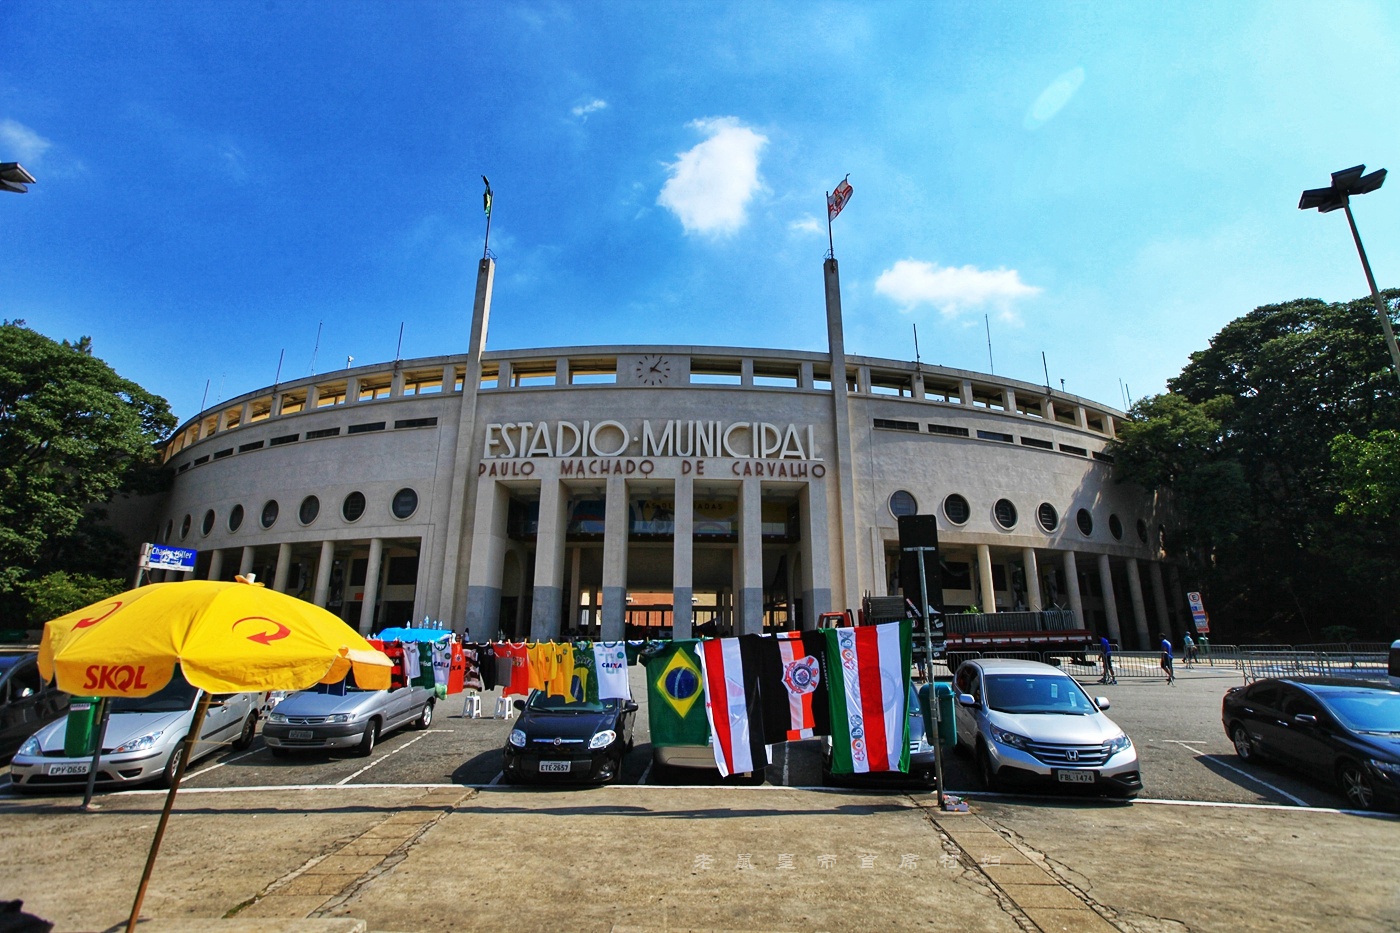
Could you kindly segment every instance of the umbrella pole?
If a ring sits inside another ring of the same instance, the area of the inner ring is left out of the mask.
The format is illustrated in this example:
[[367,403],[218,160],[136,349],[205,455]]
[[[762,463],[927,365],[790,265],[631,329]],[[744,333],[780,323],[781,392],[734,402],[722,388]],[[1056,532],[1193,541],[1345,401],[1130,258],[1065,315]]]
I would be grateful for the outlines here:
[[110,708],[110,698],[102,697],[99,701],[100,706],[99,723],[96,744],[90,766],[89,776],[81,809],[89,810],[94,791],[96,778],[105,737],[105,732],[108,724]]
[[134,933],[153,868],[178,788],[191,759],[211,698],[207,691],[202,691],[194,719],[184,745],[184,754],[171,784],[149,853],[141,881],[133,905],[127,928],[127,933]]

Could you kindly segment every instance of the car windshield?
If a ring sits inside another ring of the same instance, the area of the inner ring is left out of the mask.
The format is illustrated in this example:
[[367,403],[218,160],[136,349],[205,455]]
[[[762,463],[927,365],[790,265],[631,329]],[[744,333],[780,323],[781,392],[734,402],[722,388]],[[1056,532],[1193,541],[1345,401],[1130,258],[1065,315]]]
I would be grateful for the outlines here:
[[112,713],[157,713],[182,711],[192,708],[198,691],[185,680],[181,672],[177,667],[169,682],[157,692],[147,697],[119,697],[112,700],[110,708]]
[[985,677],[987,702],[990,709],[1008,713],[1034,713],[1084,715],[1096,712],[1096,708],[1074,680],[1066,675],[1010,674],[990,674]]
[[1400,693],[1387,690],[1358,690],[1352,691],[1327,691],[1320,694],[1325,700],[1327,705],[1340,721],[1353,730],[1363,732],[1400,733]]
[[535,691],[530,696],[527,703],[527,709],[563,712],[585,712],[594,713],[618,709],[621,701],[616,699],[608,699],[597,701],[578,701],[564,696],[550,695],[540,691]]

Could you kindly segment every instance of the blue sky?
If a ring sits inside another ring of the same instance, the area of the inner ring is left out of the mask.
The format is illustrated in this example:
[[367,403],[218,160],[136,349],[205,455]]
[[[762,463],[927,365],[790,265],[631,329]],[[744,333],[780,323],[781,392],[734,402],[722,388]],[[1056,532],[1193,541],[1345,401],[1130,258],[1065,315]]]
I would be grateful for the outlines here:
[[[1111,405],[1157,391],[1227,322],[1260,304],[1306,296],[1346,301],[1367,291],[1343,215],[1297,211],[1298,193],[1353,163],[1400,169],[1400,7],[1384,3],[488,3],[95,3],[7,0],[0,37],[0,161],[20,161],[39,181],[25,196],[0,194],[0,313],[58,339],[92,335],[96,353],[189,418],[206,405],[273,383],[281,351],[283,378],[392,359],[403,324],[403,358],[463,352],[483,231],[481,174],[496,191],[490,243],[498,264],[489,349],[647,342],[825,350],[821,263],[827,248],[824,193],[849,173],[855,194],[834,225],[849,352],[912,360],[915,322],[923,362],[988,371],[987,319],[996,373],[1041,383],[1043,350],[1053,384]],[[1381,287],[1400,284],[1400,177],[1354,206]]]

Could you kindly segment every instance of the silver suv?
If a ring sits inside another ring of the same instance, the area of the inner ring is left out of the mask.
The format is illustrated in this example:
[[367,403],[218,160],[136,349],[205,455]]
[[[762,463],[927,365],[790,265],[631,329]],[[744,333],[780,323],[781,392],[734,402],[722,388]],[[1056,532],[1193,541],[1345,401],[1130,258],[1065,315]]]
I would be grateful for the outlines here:
[[1032,661],[984,659],[967,661],[958,668],[954,680],[958,694],[957,727],[959,745],[972,751],[985,784],[994,791],[1013,784],[1043,783],[1061,787],[1078,787],[1127,798],[1135,797],[1142,789],[1136,750],[1125,732],[1101,711],[1109,707],[1106,697],[1090,698],[1075,680],[1054,666]]

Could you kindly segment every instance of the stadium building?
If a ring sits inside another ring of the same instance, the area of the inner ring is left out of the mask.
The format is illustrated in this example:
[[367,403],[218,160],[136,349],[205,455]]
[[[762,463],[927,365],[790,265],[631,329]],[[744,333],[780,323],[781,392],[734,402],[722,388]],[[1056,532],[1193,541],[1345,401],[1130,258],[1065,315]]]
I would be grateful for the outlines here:
[[821,612],[859,607],[861,596],[897,593],[899,514],[936,514],[947,611],[1072,608],[1089,627],[1137,648],[1151,646],[1151,633],[1184,629],[1185,609],[1175,568],[1163,564],[1160,505],[1139,488],[1114,482],[1106,448],[1124,414],[1047,387],[956,369],[845,354],[837,262],[824,262],[829,352],[688,346],[607,346],[486,351],[495,261],[480,264],[467,353],[351,368],[254,390],[202,413],[180,427],[163,450],[175,481],[159,512],[153,540],[200,551],[193,578],[227,579],[252,571],[271,586],[323,605],[364,631],[431,617],[475,637],[633,636],[639,633],[745,632],[813,626]]

